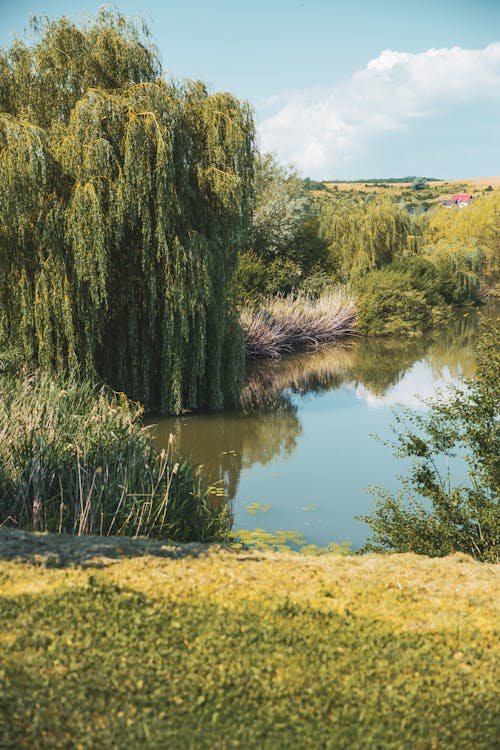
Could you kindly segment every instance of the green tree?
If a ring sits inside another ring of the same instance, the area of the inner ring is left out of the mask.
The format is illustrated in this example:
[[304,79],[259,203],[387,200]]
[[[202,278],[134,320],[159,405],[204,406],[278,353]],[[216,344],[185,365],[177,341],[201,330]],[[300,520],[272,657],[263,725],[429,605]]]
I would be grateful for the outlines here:
[[[479,345],[476,375],[453,390],[450,398],[439,398],[430,402],[429,414],[423,415],[408,411],[398,414],[397,455],[413,458],[413,466],[407,484],[408,491],[395,496],[379,487],[376,511],[363,518],[373,528],[375,545],[400,551],[438,556],[461,550],[482,561],[498,561],[500,557],[500,334],[499,319],[484,323]],[[449,471],[444,470],[443,457],[454,456],[457,451],[465,451],[469,470],[469,482],[454,483]],[[426,499],[425,506],[415,498],[416,494]]]
[[0,57],[0,348],[16,341],[29,365],[51,371],[75,369],[83,375],[98,375],[133,398],[169,413],[197,407],[219,408],[238,401],[243,376],[242,341],[231,284],[239,250],[248,229],[253,195],[254,124],[249,107],[227,94],[210,94],[199,81],[175,86],[162,78],[158,56],[146,30],[140,30],[121,15],[101,10],[94,19],[78,27],[67,19],[34,21],[35,41],[31,46],[19,38]]
[[414,255],[419,252],[421,229],[419,223],[405,211],[384,198],[347,199],[342,195],[322,203],[319,221],[319,235],[327,245],[330,270],[334,273],[339,281],[349,281],[372,270],[379,269],[397,259]]
[[412,182],[411,186],[413,190],[422,190],[426,188],[427,186],[427,182],[425,178],[419,177],[415,177],[415,178]]
[[323,270],[328,256],[327,244],[319,235],[317,198],[293,169],[279,165],[271,153],[257,156],[255,167],[255,196],[251,230],[248,236],[248,247],[240,255],[235,284],[235,288],[239,301],[254,301],[264,295],[295,292],[310,274]]
[[254,251],[266,260],[287,256],[291,253],[297,235],[301,226],[309,217],[309,201],[302,182],[294,171],[278,164],[272,154],[265,154],[257,158],[255,170],[255,205],[253,217],[253,225],[252,242]]

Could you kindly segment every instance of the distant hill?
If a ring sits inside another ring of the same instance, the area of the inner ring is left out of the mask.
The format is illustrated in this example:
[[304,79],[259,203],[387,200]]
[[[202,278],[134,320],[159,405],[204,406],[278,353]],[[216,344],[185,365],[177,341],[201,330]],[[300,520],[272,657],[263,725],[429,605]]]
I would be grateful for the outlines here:
[[[403,177],[379,178],[367,178],[352,180],[324,180],[323,183],[328,184],[381,184],[390,183],[405,184],[413,182],[416,178],[423,178],[420,176],[407,176]],[[428,182],[439,182],[444,181],[440,178],[430,177],[422,177]]]
[[[344,191],[355,190],[362,191],[377,192],[385,188],[392,194],[402,188],[409,188],[413,181],[413,177],[405,178],[389,178],[385,180],[378,178],[372,180],[364,179],[356,181],[347,181],[343,180],[335,181],[324,181],[321,183],[330,190],[339,190]],[[436,178],[424,178],[429,184],[429,189],[433,190],[438,189],[444,193],[463,192],[468,191],[472,192],[485,189],[489,187],[496,188],[500,187],[500,176],[490,176],[488,177],[469,178],[461,180],[440,180]]]

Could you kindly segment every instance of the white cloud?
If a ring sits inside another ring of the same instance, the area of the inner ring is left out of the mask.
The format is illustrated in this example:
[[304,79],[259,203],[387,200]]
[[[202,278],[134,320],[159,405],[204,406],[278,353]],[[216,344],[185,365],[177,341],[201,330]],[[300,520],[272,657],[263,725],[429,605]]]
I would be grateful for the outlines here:
[[361,400],[365,401],[369,407],[374,408],[393,406],[400,404],[422,410],[427,408],[424,404],[425,400],[435,397],[438,390],[445,397],[451,386],[459,384],[460,379],[454,375],[445,366],[438,374],[429,362],[424,360],[417,363],[394,385],[387,389],[384,395],[377,395],[364,386],[359,384],[355,388],[356,396]]
[[319,178],[325,178],[346,169],[363,151],[368,142],[380,135],[402,130],[414,120],[443,113],[455,105],[492,99],[500,100],[500,42],[495,42],[479,50],[469,50],[458,47],[428,50],[421,53],[409,53],[386,50],[345,82],[330,88],[318,88],[293,92],[286,99],[275,97],[267,103],[269,108],[278,110],[263,119],[259,127],[262,150],[275,151],[283,161],[291,161],[306,174]]

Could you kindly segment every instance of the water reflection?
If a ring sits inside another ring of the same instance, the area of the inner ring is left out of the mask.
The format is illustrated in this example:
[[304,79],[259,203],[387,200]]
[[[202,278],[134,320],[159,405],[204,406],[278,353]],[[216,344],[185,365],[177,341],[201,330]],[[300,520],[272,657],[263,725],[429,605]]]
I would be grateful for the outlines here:
[[407,374],[417,361],[426,361],[437,379],[442,378],[445,371],[454,378],[471,375],[474,367],[473,343],[475,338],[476,318],[469,315],[456,320],[446,329],[419,337],[408,338],[352,338],[348,342],[324,347],[315,352],[292,355],[282,359],[253,364],[249,369],[241,403],[245,412],[264,404],[278,406],[286,393],[316,393],[338,387],[345,383],[362,386],[373,396],[383,396]]
[[[333,513],[333,502],[349,506],[348,494],[351,490],[359,495],[371,480],[382,455],[373,452],[367,435],[381,430],[380,416],[375,423],[369,413],[372,406],[385,407],[397,401],[412,403],[414,391],[429,396],[439,385],[463,375],[470,376],[474,368],[475,321],[471,315],[456,321],[446,329],[420,338],[392,339],[352,339],[347,343],[326,347],[313,353],[294,355],[275,361],[266,361],[249,369],[240,412],[160,419],[155,429],[159,446],[165,446],[173,432],[179,454],[204,465],[207,478],[211,482],[222,480],[229,497],[237,503],[258,501],[286,507],[296,493],[321,507],[322,497],[328,500],[328,514]],[[372,467],[365,483],[358,489],[352,479],[359,474],[359,450],[364,450],[363,465]],[[280,517],[273,520],[274,528],[298,529],[297,525]],[[322,452],[323,444],[336,447],[322,459],[327,465],[315,466],[315,459]],[[394,468],[390,452],[384,449],[387,454],[387,472],[400,473],[401,467]],[[244,497],[239,495],[242,474],[245,476]],[[363,413],[354,404],[365,403]],[[388,415],[381,429],[390,424]],[[345,456],[341,462],[332,453]],[[352,454],[351,466],[345,457]],[[339,513],[331,523],[338,524]],[[316,467],[310,473],[307,466]]]
[[160,419],[155,428],[159,448],[167,446],[170,433],[174,435],[175,445],[179,455],[192,458],[195,463],[203,464],[206,477],[211,482],[222,480],[226,491],[232,500],[236,496],[241,470],[257,463],[264,465],[279,456],[286,457],[293,453],[301,428],[297,413],[297,407],[292,404],[290,398],[283,396],[273,408],[257,408],[251,413],[244,416],[240,412],[209,415],[189,415],[181,417]]

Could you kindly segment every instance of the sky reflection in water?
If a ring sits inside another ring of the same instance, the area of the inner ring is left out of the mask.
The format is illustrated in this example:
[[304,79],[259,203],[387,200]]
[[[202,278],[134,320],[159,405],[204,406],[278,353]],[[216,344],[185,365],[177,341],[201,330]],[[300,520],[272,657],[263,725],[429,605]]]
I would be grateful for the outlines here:
[[[170,433],[174,434],[179,453],[203,464],[209,481],[222,480],[233,503],[235,518],[234,529],[294,530],[303,534],[307,542],[323,546],[331,542],[350,541],[355,549],[366,540],[370,529],[353,517],[374,507],[374,499],[366,489],[373,483],[394,491],[400,484],[398,476],[406,472],[405,463],[373,436],[391,439],[392,407],[399,402],[421,410],[420,397],[428,398],[438,390],[474,372],[475,322],[468,317],[456,321],[446,329],[418,339],[353,340],[345,344],[327,347],[314,353],[291,356],[278,361],[261,363],[250,368],[243,397],[244,412],[159,419],[155,428],[160,447],[166,444]],[[262,512],[255,503],[272,506]]]

